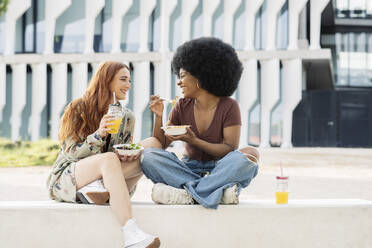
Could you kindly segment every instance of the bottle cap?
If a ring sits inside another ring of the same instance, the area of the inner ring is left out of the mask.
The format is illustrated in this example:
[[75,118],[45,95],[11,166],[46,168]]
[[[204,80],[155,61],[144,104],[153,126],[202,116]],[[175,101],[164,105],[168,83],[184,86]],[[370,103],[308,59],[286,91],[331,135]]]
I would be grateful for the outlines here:
[[109,104],[109,107],[121,107],[120,103],[118,102],[114,104]]
[[109,104],[108,112],[106,113],[113,115],[123,115],[123,112],[120,104]]
[[276,179],[281,180],[288,180],[289,177],[287,176],[276,176]]

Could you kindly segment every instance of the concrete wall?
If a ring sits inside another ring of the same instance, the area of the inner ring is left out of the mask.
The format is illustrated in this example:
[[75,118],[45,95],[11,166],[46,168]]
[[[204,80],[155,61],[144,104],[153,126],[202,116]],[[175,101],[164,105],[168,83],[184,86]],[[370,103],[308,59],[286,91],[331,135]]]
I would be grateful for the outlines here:
[[[286,205],[277,205],[271,200],[255,200],[245,201],[236,206],[221,205],[217,210],[209,210],[197,205],[156,205],[148,202],[144,203],[138,202],[133,203],[133,214],[141,228],[147,232],[159,236],[162,248],[188,247],[199,248],[215,247],[219,248],[232,247],[236,248],[257,247],[268,248],[273,247],[300,248],[366,248],[372,246],[372,237],[370,233],[372,226],[372,201],[351,199],[313,200],[292,200]],[[87,247],[106,247],[117,248],[122,247],[123,241],[119,225],[111,211],[109,206],[102,206],[60,203],[47,201],[43,202],[0,202],[0,221],[7,224],[0,225],[0,238],[2,247],[12,248],[25,247],[37,247],[41,248],[54,247],[58,248]]]

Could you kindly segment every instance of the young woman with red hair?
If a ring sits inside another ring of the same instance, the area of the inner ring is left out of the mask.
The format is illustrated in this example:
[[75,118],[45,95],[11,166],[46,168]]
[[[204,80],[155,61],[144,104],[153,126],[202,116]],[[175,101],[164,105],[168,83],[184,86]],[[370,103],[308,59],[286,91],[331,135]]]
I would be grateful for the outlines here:
[[[109,197],[110,206],[122,227],[125,243],[124,247],[160,247],[160,242],[157,237],[144,233],[136,224],[132,216],[130,198],[134,192],[136,185],[142,174],[139,160],[139,156],[120,156],[113,152],[112,146],[116,144],[129,143],[133,142],[133,135],[135,119],[133,114],[129,109],[122,107],[124,114],[118,134],[108,134],[113,116],[107,114],[109,105],[113,100],[114,92],[117,100],[124,100],[131,86],[130,68],[124,64],[116,62],[105,62],[99,68],[91,80],[89,86],[82,97],[74,100],[68,105],[63,116],[59,136],[61,150],[48,178],[47,184],[50,198],[59,201],[105,204]],[[151,138],[142,142],[143,147],[148,147],[152,144]]]

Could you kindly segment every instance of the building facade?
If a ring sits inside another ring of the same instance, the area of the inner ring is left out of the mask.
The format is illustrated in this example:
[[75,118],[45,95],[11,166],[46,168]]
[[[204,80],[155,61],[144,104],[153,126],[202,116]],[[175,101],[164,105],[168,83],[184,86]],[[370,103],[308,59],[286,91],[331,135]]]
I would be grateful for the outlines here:
[[[14,140],[21,139],[37,140],[44,137],[57,138],[61,115],[66,105],[72,100],[82,95],[92,74],[102,61],[115,60],[129,64],[132,68],[133,83],[127,103],[136,115],[135,141],[151,135],[152,125],[152,116],[148,107],[150,95],[157,94],[170,98],[181,94],[175,83],[176,79],[171,73],[170,61],[174,50],[185,41],[204,36],[215,36],[234,46],[244,66],[244,70],[238,90],[233,96],[240,104],[243,122],[241,138],[241,145],[251,144],[263,147],[274,146],[290,147],[294,144],[307,146],[306,142],[297,142],[298,132],[301,136],[308,131],[298,125],[293,111],[301,112],[298,106],[302,104],[304,94],[313,90],[324,90],[335,91],[341,86],[370,88],[371,62],[367,49],[356,54],[344,51],[344,41],[351,39],[349,34],[332,33],[332,25],[325,34],[324,22],[330,19],[349,19],[347,11],[359,13],[348,1],[310,0],[57,0],[11,0],[7,12],[0,17],[0,135]],[[367,20],[371,12],[368,1],[360,1],[365,10],[363,16],[351,17]],[[354,67],[363,67],[363,71],[356,72],[360,80],[354,80]],[[361,55],[364,59],[364,65],[354,63]],[[370,40],[367,32],[363,37],[354,39]],[[165,115],[171,108],[167,106]],[[329,17],[329,8],[333,16]]]
[[372,147],[372,52],[372,1],[366,0],[359,1],[337,0],[328,5],[322,13],[321,34],[321,47],[331,49],[332,57],[332,69],[334,77],[334,87],[328,87],[316,71],[317,67],[312,65],[306,70],[309,72],[314,71],[314,73],[308,73],[308,84],[299,105],[295,108],[293,119],[293,145],[298,146],[322,146],[345,147]]

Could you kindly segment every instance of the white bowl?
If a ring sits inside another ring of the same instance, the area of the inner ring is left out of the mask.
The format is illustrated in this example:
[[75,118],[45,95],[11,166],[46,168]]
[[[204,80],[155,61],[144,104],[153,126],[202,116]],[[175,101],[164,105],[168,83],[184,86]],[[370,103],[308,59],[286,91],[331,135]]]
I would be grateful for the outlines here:
[[177,126],[170,126],[160,127],[164,130],[165,134],[170,135],[181,135],[186,133],[187,131],[186,127],[190,127],[190,125],[181,125]]
[[132,144],[118,144],[113,146],[113,148],[117,151],[119,155],[123,155],[132,156],[136,155],[140,153],[144,150],[144,147],[139,145],[137,145],[141,148],[137,149],[123,149],[123,148],[132,146],[130,145]]

